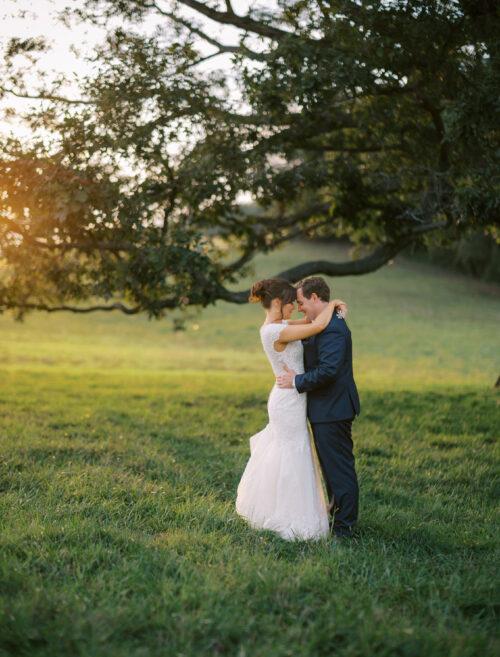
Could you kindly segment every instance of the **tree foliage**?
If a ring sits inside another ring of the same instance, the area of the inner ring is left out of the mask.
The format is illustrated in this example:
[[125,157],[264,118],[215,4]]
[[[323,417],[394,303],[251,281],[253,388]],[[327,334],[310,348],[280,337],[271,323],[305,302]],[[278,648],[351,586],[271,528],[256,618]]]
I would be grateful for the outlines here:
[[[47,48],[42,39],[11,40],[5,49],[3,94],[39,99],[25,118],[33,133],[29,141],[3,136],[0,170],[2,189],[0,205],[0,309],[14,309],[20,316],[30,309],[91,311],[105,309],[162,316],[168,309],[212,303],[218,299],[244,303],[247,293],[232,291],[256,252],[269,251],[292,238],[347,235],[368,253],[348,262],[304,262],[278,274],[293,281],[310,274],[355,275],[375,271],[411,243],[450,243],[475,230],[498,236],[499,194],[498,92],[499,88],[499,5],[489,0],[403,0],[364,2],[348,0],[279,0],[275,8],[236,13],[230,2],[103,0],[84,0],[69,7],[64,20],[83,20],[102,25],[119,15],[124,26],[111,30],[93,57],[93,73],[80,78],[78,99],[64,94],[64,78],[28,90],[18,61],[40,65],[36,56]],[[218,26],[234,26],[240,35],[235,43],[220,42]],[[232,67],[208,71],[203,62],[216,57],[231,57]],[[144,30],[154,17],[157,30]]]

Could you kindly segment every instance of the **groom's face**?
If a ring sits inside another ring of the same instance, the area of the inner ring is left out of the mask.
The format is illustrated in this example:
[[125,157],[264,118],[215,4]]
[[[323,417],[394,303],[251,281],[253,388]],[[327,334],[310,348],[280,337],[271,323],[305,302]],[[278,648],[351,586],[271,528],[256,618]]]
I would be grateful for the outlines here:
[[312,294],[310,299],[304,296],[302,288],[297,289],[297,299],[298,311],[306,316],[310,321],[314,320],[318,313],[321,308],[318,309],[317,299],[319,299],[315,293]]

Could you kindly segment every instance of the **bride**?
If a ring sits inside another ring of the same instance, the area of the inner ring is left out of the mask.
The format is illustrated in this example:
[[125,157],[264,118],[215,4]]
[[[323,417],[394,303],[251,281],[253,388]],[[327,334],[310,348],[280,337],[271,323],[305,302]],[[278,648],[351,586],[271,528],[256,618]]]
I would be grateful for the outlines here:
[[[268,399],[269,422],[265,428],[250,438],[250,456],[237,489],[236,511],[254,528],[272,530],[285,539],[318,539],[329,534],[328,512],[314,445],[308,431],[306,411],[306,395],[298,393],[295,389],[278,388],[275,384]],[[289,282],[279,279],[265,279],[254,284],[251,291],[250,302],[261,302],[267,315],[260,331],[262,344],[275,375],[282,374],[286,366],[298,373],[304,372],[302,340],[321,332],[328,326],[336,306],[345,311],[345,304],[338,300],[332,301],[314,321],[289,319],[294,309],[296,290]]]

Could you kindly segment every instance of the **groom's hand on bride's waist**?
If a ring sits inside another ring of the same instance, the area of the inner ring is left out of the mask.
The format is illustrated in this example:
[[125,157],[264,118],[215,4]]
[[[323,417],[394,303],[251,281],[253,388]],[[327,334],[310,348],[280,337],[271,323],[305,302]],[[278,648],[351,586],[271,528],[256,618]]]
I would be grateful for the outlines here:
[[283,388],[295,388],[294,381],[296,374],[296,372],[290,369],[285,365],[284,367],[285,371],[284,373],[276,377],[276,383],[278,387]]

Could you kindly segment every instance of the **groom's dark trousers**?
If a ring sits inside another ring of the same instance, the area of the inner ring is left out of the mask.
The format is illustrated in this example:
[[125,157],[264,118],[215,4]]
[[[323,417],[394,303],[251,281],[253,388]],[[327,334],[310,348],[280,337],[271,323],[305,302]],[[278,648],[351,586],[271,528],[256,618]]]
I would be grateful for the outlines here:
[[351,333],[343,319],[335,315],[322,333],[303,341],[305,373],[295,376],[294,384],[299,393],[307,392],[307,412],[312,429],[316,447],[334,517],[333,531],[338,536],[350,536],[357,522],[359,493],[351,433],[352,421],[360,412],[360,402],[355,382],[353,377]]

